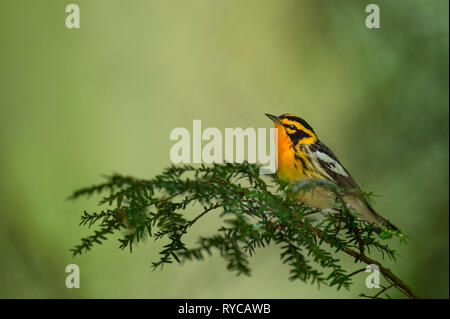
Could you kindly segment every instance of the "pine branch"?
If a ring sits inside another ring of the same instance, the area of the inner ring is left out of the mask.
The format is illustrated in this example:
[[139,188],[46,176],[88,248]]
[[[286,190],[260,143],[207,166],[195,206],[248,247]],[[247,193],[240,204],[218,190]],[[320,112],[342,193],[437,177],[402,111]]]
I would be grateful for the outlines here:
[[[281,248],[280,260],[290,266],[290,280],[296,280],[348,289],[352,282],[352,276],[364,270],[348,274],[341,264],[339,251],[349,255],[357,262],[377,265],[390,285],[373,297],[377,298],[388,289],[395,288],[412,299],[417,297],[407,285],[379,262],[369,257],[371,248],[381,252],[383,258],[396,259],[396,253],[383,242],[388,238],[397,236],[404,240],[402,232],[391,232],[385,229],[381,229],[360,219],[342,200],[344,194],[333,184],[325,181],[300,183],[291,185],[272,176],[268,182],[258,175],[259,167],[248,163],[194,167],[190,166],[171,166],[152,179],[147,180],[115,175],[108,177],[106,182],[76,191],[70,198],[103,194],[99,204],[107,207],[98,212],[82,213],[80,225],[91,227],[98,225],[98,229],[71,250],[74,255],[85,253],[95,245],[107,240],[107,234],[123,233],[119,240],[121,249],[132,248],[135,243],[148,238],[169,240],[159,253],[159,259],[152,264],[154,269],[159,268],[174,261],[201,260],[217,251],[227,262],[227,268],[239,274],[250,275],[249,260],[259,248],[276,245]],[[336,196],[337,212],[318,220],[318,211],[302,203],[290,199],[285,193],[311,190],[318,187],[328,187]],[[213,236],[200,237],[197,243],[188,248],[183,241],[184,236],[197,221],[208,216],[217,210],[223,222]],[[192,219],[187,219],[183,211],[194,204],[199,204],[204,208]]]

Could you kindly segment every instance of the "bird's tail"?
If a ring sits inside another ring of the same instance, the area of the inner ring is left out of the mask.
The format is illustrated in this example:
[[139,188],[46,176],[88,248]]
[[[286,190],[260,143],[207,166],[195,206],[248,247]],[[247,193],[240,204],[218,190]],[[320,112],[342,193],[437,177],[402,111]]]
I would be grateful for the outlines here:
[[356,211],[361,213],[363,218],[364,219],[368,222],[370,223],[374,223],[379,226],[383,226],[385,227],[390,231],[398,231],[399,229],[389,221],[377,213],[366,200],[358,200],[353,203],[350,204],[355,208]]
[[385,226],[388,230],[393,231],[398,231],[399,229],[388,220],[384,218],[380,215],[377,213],[371,208],[371,213],[376,220],[376,224],[380,226]]

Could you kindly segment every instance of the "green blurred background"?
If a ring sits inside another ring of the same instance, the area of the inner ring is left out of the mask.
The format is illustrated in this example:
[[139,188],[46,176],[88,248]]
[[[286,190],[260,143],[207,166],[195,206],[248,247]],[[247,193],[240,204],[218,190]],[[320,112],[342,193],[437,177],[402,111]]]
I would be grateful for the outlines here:
[[[175,127],[192,128],[192,119],[201,119],[204,127],[272,127],[264,113],[280,114],[290,112],[304,117],[335,152],[365,190],[381,195],[376,200],[376,209],[405,231],[411,238],[407,244],[392,243],[401,256],[397,263],[385,263],[422,297],[449,298],[449,248],[449,186],[448,0],[360,1],[199,0],[185,1],[120,1],[116,0],[32,1],[3,0],[0,5],[0,203],[0,298],[53,298],[97,297],[172,298],[268,297],[275,298],[338,298],[357,297],[360,292],[373,293],[364,287],[365,274],[355,276],[355,284],[349,292],[288,281],[288,267],[280,263],[277,247],[260,250],[251,263],[252,277],[238,277],[226,270],[224,261],[218,256],[199,262],[168,266],[162,271],[151,271],[150,264],[157,256],[159,244],[149,241],[139,245],[132,254],[118,249],[118,242],[113,238],[86,255],[72,259],[69,249],[90,231],[78,226],[81,211],[96,209],[97,199],[68,202],[67,197],[75,189],[102,181],[101,175],[117,172],[149,179],[169,164],[170,132]],[[81,29],[71,31],[65,27],[65,6],[73,2],[81,8]],[[378,3],[381,10],[381,29],[366,29],[365,6],[370,3]],[[71,263],[79,264],[81,271],[81,289],[65,288],[65,266]],[[210,219],[192,229],[192,237],[216,228],[216,221]],[[346,259],[349,272],[360,267]]]

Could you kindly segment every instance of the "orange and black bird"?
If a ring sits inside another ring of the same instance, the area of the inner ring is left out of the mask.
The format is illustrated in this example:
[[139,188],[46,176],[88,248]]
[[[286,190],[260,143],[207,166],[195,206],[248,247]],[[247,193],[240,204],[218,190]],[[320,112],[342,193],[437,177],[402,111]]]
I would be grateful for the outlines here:
[[[353,210],[361,215],[367,222],[385,226],[392,230],[398,229],[377,213],[374,210],[362,194],[358,185],[351,175],[340,162],[332,151],[323,143],[318,138],[312,127],[303,119],[297,116],[290,114],[284,114],[280,116],[276,116],[269,114],[265,114],[274,122],[278,132],[278,163],[277,174],[280,179],[288,180],[291,183],[306,180],[324,180],[329,181],[337,185],[344,194],[343,199]],[[312,207],[319,209],[332,209],[335,204],[335,196],[330,190],[325,187],[317,187],[307,192],[298,192],[295,196],[296,199]]]

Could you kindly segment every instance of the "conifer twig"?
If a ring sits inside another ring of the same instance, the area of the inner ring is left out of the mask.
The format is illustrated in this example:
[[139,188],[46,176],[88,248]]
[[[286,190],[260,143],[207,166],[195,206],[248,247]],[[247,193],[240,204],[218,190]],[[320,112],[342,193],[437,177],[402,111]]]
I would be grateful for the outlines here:
[[[377,227],[354,217],[346,205],[342,205],[339,213],[329,214],[321,221],[315,221],[317,210],[299,202],[290,199],[284,194],[293,188],[274,176],[269,184],[258,175],[259,167],[253,164],[241,163],[195,167],[187,165],[169,167],[161,174],[148,180],[122,176],[117,174],[107,178],[107,182],[75,191],[71,198],[109,192],[100,202],[101,206],[107,205],[113,207],[94,212],[83,212],[80,225],[99,226],[93,235],[83,238],[80,244],[71,249],[73,255],[82,254],[108,239],[110,234],[123,233],[119,240],[121,250],[127,247],[131,250],[136,243],[147,238],[158,240],[164,239],[168,241],[159,252],[159,260],[153,263],[153,268],[159,268],[174,261],[201,260],[217,251],[227,262],[227,268],[239,274],[251,275],[248,259],[254,255],[256,249],[276,244],[281,250],[280,259],[290,267],[290,280],[297,280],[349,289],[355,274],[362,272],[363,268],[348,274],[337,255],[340,251],[367,265],[376,264],[389,285],[372,297],[377,298],[388,289],[395,288],[409,298],[417,298],[410,287],[379,262],[368,256],[372,248],[380,252],[383,258],[395,259],[396,254],[385,242],[387,237],[398,235],[403,239],[403,234],[399,231],[384,237],[377,236]],[[207,218],[209,212],[220,207],[222,223],[213,235],[204,237],[199,234],[197,243],[188,247],[182,239],[190,227],[202,218]],[[193,204],[201,204],[205,209],[192,219],[187,219],[183,211]],[[336,194],[336,203],[342,202],[341,194],[334,185],[322,184]],[[312,186],[307,183],[293,186],[298,191],[306,191]],[[333,248],[333,254],[327,248]]]

